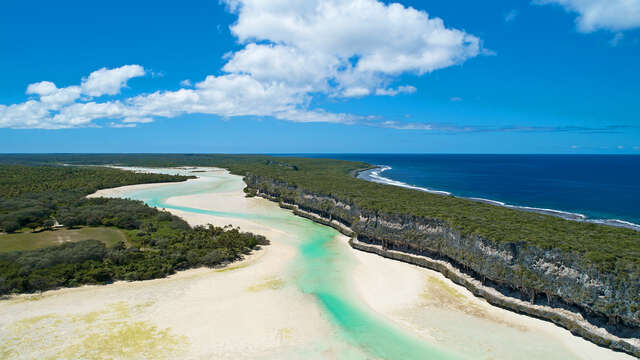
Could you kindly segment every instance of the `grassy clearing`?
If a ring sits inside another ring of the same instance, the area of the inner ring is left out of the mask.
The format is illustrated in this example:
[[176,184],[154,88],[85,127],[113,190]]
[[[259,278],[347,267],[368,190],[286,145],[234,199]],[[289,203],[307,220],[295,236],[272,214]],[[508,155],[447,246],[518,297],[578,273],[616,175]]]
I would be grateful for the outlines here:
[[108,227],[84,227],[77,229],[61,229],[48,231],[44,231],[37,233],[28,233],[6,234],[0,235],[0,253],[14,251],[32,250],[52,246],[58,245],[69,242],[76,242],[91,239],[97,240],[102,242],[108,247],[120,241],[127,241],[123,232],[117,229]]

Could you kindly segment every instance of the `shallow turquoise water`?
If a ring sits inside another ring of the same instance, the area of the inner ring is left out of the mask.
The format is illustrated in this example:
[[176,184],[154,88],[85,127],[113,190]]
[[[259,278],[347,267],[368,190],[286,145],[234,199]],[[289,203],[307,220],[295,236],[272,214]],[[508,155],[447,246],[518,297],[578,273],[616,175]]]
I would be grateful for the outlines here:
[[[514,318],[515,315],[500,315],[500,311],[484,311],[480,305],[473,302],[462,302],[451,308],[444,304],[422,304],[419,309],[403,309],[393,317],[408,324],[412,329],[400,328],[392,321],[374,312],[360,299],[351,282],[353,272],[358,263],[353,253],[333,229],[294,215],[272,203],[256,207],[248,206],[241,212],[209,210],[168,204],[167,199],[178,196],[237,191],[245,187],[241,179],[218,172],[197,173],[204,179],[165,185],[150,189],[130,192],[122,196],[143,201],[151,206],[232,219],[241,219],[281,231],[284,235],[277,240],[296,249],[298,254],[278,276],[302,293],[312,296],[334,329],[329,335],[303,347],[283,348],[265,359],[323,359],[327,358],[350,359],[445,359],[456,358],[481,359],[534,359],[557,360],[582,359],[628,359],[624,355],[584,344],[584,340],[574,338],[565,330],[566,335],[560,334],[557,330],[542,323],[538,324]],[[425,293],[427,299],[438,299],[438,292]],[[164,173],[185,173],[189,172],[164,169]],[[427,334],[430,339],[418,338],[421,333]]]
[[360,302],[349,288],[348,278],[353,259],[337,241],[338,232],[333,229],[293,215],[281,209],[268,213],[245,213],[223,212],[167,204],[166,199],[176,196],[191,195],[207,192],[219,192],[233,190],[243,185],[236,180],[201,172],[198,176],[209,177],[212,181],[190,182],[169,185],[152,189],[127,193],[124,197],[141,200],[151,206],[222,217],[246,219],[284,231],[297,239],[298,255],[290,266],[296,285],[300,291],[315,296],[331,323],[335,325],[339,339],[358,348],[366,354],[365,358],[402,359],[450,359],[455,357],[400,329],[372,312]]

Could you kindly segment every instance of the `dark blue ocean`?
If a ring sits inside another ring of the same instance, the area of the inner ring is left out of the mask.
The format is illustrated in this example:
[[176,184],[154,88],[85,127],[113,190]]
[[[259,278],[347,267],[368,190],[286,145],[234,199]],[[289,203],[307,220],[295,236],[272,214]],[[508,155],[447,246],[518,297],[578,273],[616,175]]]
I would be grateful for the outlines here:
[[361,161],[386,167],[361,176],[370,180],[451,193],[456,196],[487,199],[515,206],[557,210],[569,213],[582,214],[588,219],[620,220],[640,225],[640,156],[630,155],[454,155],[416,154],[304,154],[304,156]]

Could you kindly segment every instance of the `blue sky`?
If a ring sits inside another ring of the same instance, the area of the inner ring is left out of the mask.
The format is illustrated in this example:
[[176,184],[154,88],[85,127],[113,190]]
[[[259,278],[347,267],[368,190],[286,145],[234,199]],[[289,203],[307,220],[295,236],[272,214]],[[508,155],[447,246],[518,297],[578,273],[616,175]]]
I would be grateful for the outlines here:
[[164,1],[56,2],[8,0],[0,15],[0,152],[238,152],[242,153],[351,152],[480,153],[591,153],[640,154],[640,70],[640,1],[597,0],[479,1],[403,1],[399,4],[369,0],[295,2],[290,0]]

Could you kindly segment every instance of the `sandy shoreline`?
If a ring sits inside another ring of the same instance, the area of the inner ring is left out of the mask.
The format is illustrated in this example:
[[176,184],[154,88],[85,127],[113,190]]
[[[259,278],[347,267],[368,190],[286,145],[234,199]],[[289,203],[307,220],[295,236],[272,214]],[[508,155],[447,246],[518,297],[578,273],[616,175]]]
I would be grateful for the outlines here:
[[[633,357],[600,347],[588,341],[573,335],[568,331],[549,322],[516,313],[493,306],[484,300],[473,295],[470,291],[450,281],[438,272],[412,265],[388,259],[372,254],[355,250],[348,246],[346,237],[341,235],[342,245],[354,254],[358,264],[350,280],[365,303],[376,312],[383,315],[400,326],[410,329],[426,339],[441,344],[447,344],[446,348],[457,347],[459,351],[465,353],[474,342],[460,343],[457,337],[461,333],[445,336],[438,325],[425,321],[424,314],[440,313],[442,323],[453,320],[460,321],[453,313],[462,314],[462,318],[474,318],[481,322],[481,326],[490,324],[503,335],[512,330],[522,334],[538,332],[557,341],[558,346],[566,347],[577,359],[629,359]],[[228,211],[246,212],[264,200],[258,198],[246,199],[242,192],[221,194],[215,197],[196,195],[171,198],[166,203],[197,208],[218,208],[227,203]],[[478,355],[487,349],[481,349],[478,344]],[[225,218],[221,218],[219,224],[225,224]],[[230,200],[241,196],[243,200]],[[495,353],[501,353],[496,348]]]
[[[243,230],[264,235],[272,241],[270,245],[226,269],[197,269],[184,271],[167,278],[140,282],[119,282],[104,286],[89,286],[51,291],[38,295],[22,295],[0,302],[0,340],[0,358],[90,357],[97,352],[117,357],[138,358],[140,350],[150,358],[206,358],[299,358],[303,350],[309,358],[341,358],[340,354],[356,351],[348,345],[335,341],[335,330],[313,296],[299,291],[288,276],[287,265],[296,255],[296,239],[290,234],[251,220],[207,215],[167,209],[193,225],[207,224],[239,226]],[[547,354],[540,346],[548,346],[550,360],[557,349],[567,352],[567,356],[556,358],[598,359],[631,359],[626,355],[601,348],[548,322],[513,313],[493,306],[434,271],[351,249],[344,236],[339,235],[336,244],[353,255],[355,266],[348,280],[363,305],[404,329],[434,344],[472,358],[518,358],[529,349],[539,354]],[[269,213],[282,210],[275,204],[260,198],[245,198],[241,190],[181,196],[167,199],[166,203],[186,207],[240,213]],[[156,188],[167,184],[143,184],[99,191],[93,195],[119,197],[128,192]],[[132,333],[141,334],[129,345],[131,353],[119,353],[118,340]],[[94,341],[105,337],[114,341]]]
[[[92,358],[97,351],[105,358],[113,357],[136,358],[173,358],[179,353],[181,358],[190,359],[211,358],[234,359],[251,358],[292,357],[301,348],[312,348],[318,340],[330,343],[333,330],[311,295],[301,293],[282,276],[285,266],[296,253],[292,247],[277,240],[287,236],[276,230],[252,222],[170,210],[174,214],[182,217],[192,225],[214,224],[220,226],[230,224],[268,237],[272,243],[241,261],[222,269],[209,269],[205,268],[182,271],[167,278],[133,282],[122,281],[103,286],[87,286],[49,291],[34,295],[20,295],[0,302],[0,318],[3,324],[0,328],[0,358],[30,359],[35,358]],[[101,190],[92,196],[119,197],[129,191],[157,188],[168,184],[144,184]],[[140,334],[127,352],[122,353],[117,343],[105,345],[92,339],[113,336],[114,341],[123,341],[122,337],[133,331]],[[134,329],[123,324],[139,324]],[[144,351],[148,344],[155,345]],[[223,203],[230,201],[225,196]]]
[[[162,187],[164,186],[176,184],[175,182],[167,182],[163,183],[157,183],[143,184],[131,185],[108,189],[103,189],[99,190],[94,193],[87,196],[87,198],[112,197],[114,198],[118,197],[122,197],[123,195],[132,191],[146,190],[151,189]],[[188,181],[194,181],[197,179],[189,179]]]

